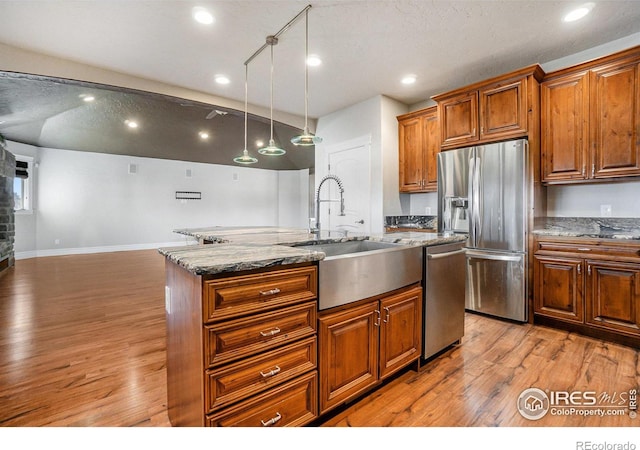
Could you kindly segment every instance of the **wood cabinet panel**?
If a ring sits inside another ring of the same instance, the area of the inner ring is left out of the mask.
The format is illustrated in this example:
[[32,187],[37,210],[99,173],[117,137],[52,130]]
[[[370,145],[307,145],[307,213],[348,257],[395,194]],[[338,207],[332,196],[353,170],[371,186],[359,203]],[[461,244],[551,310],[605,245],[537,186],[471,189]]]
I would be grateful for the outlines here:
[[541,84],[541,120],[543,124],[541,136],[543,181],[552,181],[556,179],[585,179],[589,155],[588,117],[589,113],[589,80],[588,73],[579,73]]
[[302,426],[314,420],[318,415],[317,392],[317,372],[313,371],[294,380],[269,390],[249,400],[224,410],[223,412],[207,416],[207,425],[213,427],[269,427]]
[[591,130],[591,137],[594,147],[594,156],[592,178],[604,178],[640,175],[640,90],[639,63],[635,62],[616,64],[591,71],[591,97],[592,101]]
[[346,310],[320,316],[318,333],[320,350],[319,364],[320,380],[320,413],[324,412],[373,385],[377,382],[378,352],[378,333],[377,322],[379,318],[378,301],[370,303]]
[[272,312],[236,320],[228,321],[218,324],[206,326],[204,331],[205,335],[204,342],[205,362],[211,367],[232,361],[268,350],[311,335],[315,334],[317,325],[317,307],[316,302],[309,302]]
[[420,357],[422,337],[421,327],[422,307],[422,288],[415,288],[397,295],[386,298],[381,301],[382,323],[380,327],[380,379],[386,378]]
[[399,135],[399,186],[400,192],[435,192],[437,188],[437,155],[440,150],[440,129],[437,108],[431,107],[398,117]]
[[244,360],[237,364],[227,365],[217,369],[207,371],[207,380],[205,394],[208,400],[207,412],[210,412],[263,391],[273,386],[296,377],[317,367],[317,352],[316,337],[314,336],[287,346]]
[[423,188],[423,168],[424,164],[423,141],[423,132],[422,121],[420,117],[415,117],[399,121],[399,168],[400,192],[420,192]]
[[479,90],[480,104],[480,139],[499,139],[512,136],[519,133],[527,133],[526,80],[525,78],[514,81],[502,82]]
[[580,323],[584,321],[583,292],[583,259],[561,258],[547,258],[536,256],[534,269],[535,273],[534,311],[549,316]]
[[204,285],[204,318],[206,322],[213,322],[267,310],[317,298],[317,267],[305,267],[294,269],[280,270],[223,279],[207,280]]
[[479,139],[478,126],[478,93],[475,91],[461,94],[439,102],[438,107],[440,122],[441,142],[442,146],[459,146],[477,141]]
[[604,327],[635,335],[640,336],[640,264],[625,264],[586,260],[589,277],[587,286],[586,317],[587,323],[597,326]]

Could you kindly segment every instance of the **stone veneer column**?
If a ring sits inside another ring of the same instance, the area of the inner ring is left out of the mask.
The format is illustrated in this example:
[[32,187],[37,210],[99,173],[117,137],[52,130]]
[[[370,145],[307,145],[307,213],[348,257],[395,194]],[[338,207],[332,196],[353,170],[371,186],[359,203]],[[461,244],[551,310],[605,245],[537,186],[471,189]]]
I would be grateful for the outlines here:
[[13,183],[15,175],[16,163],[15,156],[4,147],[2,139],[0,135],[0,271],[5,269],[14,265],[14,249],[15,229],[14,204]]

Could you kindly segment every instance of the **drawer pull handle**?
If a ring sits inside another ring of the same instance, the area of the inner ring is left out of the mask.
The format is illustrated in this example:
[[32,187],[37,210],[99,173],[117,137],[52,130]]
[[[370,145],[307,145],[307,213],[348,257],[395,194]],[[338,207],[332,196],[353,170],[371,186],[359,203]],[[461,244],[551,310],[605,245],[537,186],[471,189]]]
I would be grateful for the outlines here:
[[379,310],[375,310],[376,318],[374,324],[374,326],[379,327],[381,322],[381,314]]
[[266,426],[270,426],[273,425],[282,419],[282,415],[280,413],[276,412],[276,416],[266,421],[261,420],[262,425],[266,427]]
[[384,323],[388,323],[390,318],[390,311],[388,307],[384,307],[384,310],[386,314],[385,319],[383,321]]
[[281,332],[280,328],[276,327],[268,331],[260,331],[260,335],[264,337],[273,336]]
[[264,378],[272,377],[273,376],[277,374],[281,371],[281,368],[280,367],[276,365],[274,369],[270,370],[270,371],[265,373],[265,372],[260,371],[261,376]]
[[281,292],[279,288],[275,288],[267,291],[260,291],[260,293],[262,296],[266,296],[273,295],[277,294]]
[[579,251],[591,251],[591,249],[589,248],[578,248]]

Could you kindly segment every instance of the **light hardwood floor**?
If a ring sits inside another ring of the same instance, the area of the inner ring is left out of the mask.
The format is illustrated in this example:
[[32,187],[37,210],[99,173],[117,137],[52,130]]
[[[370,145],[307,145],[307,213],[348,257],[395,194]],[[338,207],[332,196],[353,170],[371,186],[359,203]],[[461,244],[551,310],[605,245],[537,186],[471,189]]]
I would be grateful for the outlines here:
[[[165,333],[164,310],[164,258],[153,250],[41,258],[18,261],[15,267],[0,276],[0,426],[169,426],[166,409]],[[516,410],[516,401],[522,390],[531,386],[546,390],[585,390],[611,394],[625,392],[640,385],[640,359],[638,350],[543,327],[514,324],[468,313],[463,343],[424,365],[419,372],[408,370],[362,400],[350,405],[323,422],[327,426],[640,426],[640,418],[632,419],[628,416],[554,416],[550,414],[535,422],[524,419]]]

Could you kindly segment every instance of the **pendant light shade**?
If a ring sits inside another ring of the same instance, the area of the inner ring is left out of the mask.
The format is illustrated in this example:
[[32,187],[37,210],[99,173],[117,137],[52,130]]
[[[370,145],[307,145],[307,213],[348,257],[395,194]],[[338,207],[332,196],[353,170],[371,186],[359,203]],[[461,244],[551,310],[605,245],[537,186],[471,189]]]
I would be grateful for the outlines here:
[[308,121],[308,60],[309,56],[308,47],[308,8],[305,11],[305,124],[303,134],[294,137],[290,140],[294,145],[301,146],[311,146],[322,142],[322,138],[313,135],[309,132]]
[[278,43],[278,39],[274,36],[269,36],[267,39],[267,43],[270,47],[271,60],[270,77],[270,138],[268,146],[259,149],[258,152],[263,155],[272,156],[280,156],[286,153],[284,149],[277,147],[273,138],[273,75],[274,67],[273,46]]
[[244,123],[244,149],[242,155],[237,157],[233,160],[235,163],[247,165],[256,163],[258,162],[257,158],[253,157],[248,153],[247,146],[247,137],[248,115],[248,66],[249,65],[245,64],[245,100]]

